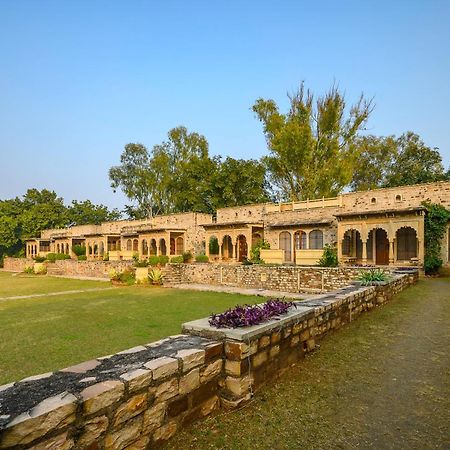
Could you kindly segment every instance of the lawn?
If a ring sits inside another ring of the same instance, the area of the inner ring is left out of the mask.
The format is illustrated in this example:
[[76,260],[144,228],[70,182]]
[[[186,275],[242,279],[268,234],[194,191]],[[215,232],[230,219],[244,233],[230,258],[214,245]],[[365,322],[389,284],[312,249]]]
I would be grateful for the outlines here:
[[6,272],[0,272],[0,299],[6,297],[28,295],[73,290],[99,288],[109,287],[108,283],[97,281],[90,281],[52,277],[30,275],[24,274],[14,274]]
[[[28,376],[55,370],[86,360],[120,351],[138,345],[154,341],[167,336],[180,333],[182,322],[203,317],[213,312],[219,312],[238,303],[257,302],[261,298],[222,293],[189,291],[161,288],[132,286],[115,288],[102,291],[12,300],[0,300],[0,384],[5,383]],[[38,292],[52,292],[56,290],[89,289],[95,287],[108,287],[107,283],[77,280],[53,279],[45,277],[23,278],[0,272],[0,290],[2,296]]]

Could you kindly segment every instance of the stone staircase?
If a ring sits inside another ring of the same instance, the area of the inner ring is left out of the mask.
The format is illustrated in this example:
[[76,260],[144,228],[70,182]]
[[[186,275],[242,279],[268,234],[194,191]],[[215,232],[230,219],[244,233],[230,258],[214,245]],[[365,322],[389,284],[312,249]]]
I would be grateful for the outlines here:
[[51,275],[49,276],[56,275],[64,275],[64,271],[59,267],[55,264],[51,264],[51,263],[47,265],[47,275]]

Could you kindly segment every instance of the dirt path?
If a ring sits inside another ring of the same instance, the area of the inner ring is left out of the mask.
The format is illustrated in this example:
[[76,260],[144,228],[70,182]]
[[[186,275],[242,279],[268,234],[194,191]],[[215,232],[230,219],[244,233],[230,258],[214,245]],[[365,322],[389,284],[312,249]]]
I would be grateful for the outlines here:
[[450,449],[450,278],[423,281],[399,295],[393,302],[366,315],[322,341],[320,350],[289,371],[276,383],[260,392],[253,401],[240,411],[220,414],[181,433],[170,444],[170,448],[194,448],[251,449]]
[[43,297],[56,296],[61,295],[74,294],[92,292],[102,291],[116,289],[113,287],[107,287],[105,288],[96,288],[84,289],[70,290],[53,292],[37,294],[22,295],[18,296],[0,297],[0,301],[24,299]]

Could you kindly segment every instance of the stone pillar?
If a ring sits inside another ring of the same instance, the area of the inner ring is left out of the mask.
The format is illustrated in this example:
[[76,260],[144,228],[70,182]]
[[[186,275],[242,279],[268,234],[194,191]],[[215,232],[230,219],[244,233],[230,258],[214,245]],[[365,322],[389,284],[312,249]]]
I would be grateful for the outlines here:
[[419,266],[423,267],[424,263],[424,241],[422,240],[418,240],[418,254]]
[[367,241],[362,241],[362,264],[365,265],[367,264]]
[[389,240],[389,265],[393,265],[394,263],[394,240]]

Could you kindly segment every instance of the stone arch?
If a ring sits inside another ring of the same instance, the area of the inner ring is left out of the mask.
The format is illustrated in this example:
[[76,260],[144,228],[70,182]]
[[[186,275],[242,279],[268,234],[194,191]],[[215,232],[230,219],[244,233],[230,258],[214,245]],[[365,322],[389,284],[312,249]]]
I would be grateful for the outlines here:
[[132,240],[130,239],[128,239],[126,243],[126,249],[127,251],[131,251],[132,249]]
[[171,237],[170,240],[170,255],[175,255],[176,248],[175,247],[175,238]]
[[166,242],[164,238],[162,238],[159,241],[159,243],[160,255],[166,256],[167,252]]
[[94,256],[97,256],[98,254],[98,246],[97,242],[94,242],[93,247],[93,252]]
[[342,255],[346,257],[356,258],[358,259],[362,259],[363,244],[360,231],[355,229],[349,229],[345,231],[342,242]]
[[175,253],[178,255],[182,255],[184,252],[184,238],[181,236],[180,236],[176,238],[175,245]]
[[229,235],[225,235],[222,240],[222,257],[226,259],[230,259],[233,258],[233,246],[232,239]]
[[58,242],[56,249],[57,247],[57,253],[61,253],[60,250],[60,245]]
[[99,244],[99,255],[103,257],[105,252],[104,251],[104,244],[102,240]]
[[70,253],[69,249],[69,245],[70,244],[66,243],[65,253],[69,255]]
[[308,248],[308,237],[306,232],[302,230],[296,230],[294,234],[294,246],[295,250],[303,250]]
[[[369,231],[368,235],[367,246],[368,249],[367,253],[367,257],[372,260],[375,264],[380,265],[389,265],[389,232],[385,228],[377,226]],[[371,249],[369,249],[370,245]]]
[[148,255],[148,244],[146,239],[143,239],[141,244],[142,252],[143,255],[146,256]]
[[284,262],[291,262],[292,260],[292,244],[291,233],[287,231],[282,231],[279,235],[279,249],[284,250]]
[[396,234],[396,248],[397,260],[404,261],[408,261],[413,258],[417,258],[418,254],[418,246],[417,231],[412,227],[408,226],[404,226],[397,229]]
[[138,239],[133,239],[133,250],[134,252],[138,252],[139,250],[139,243]]
[[150,249],[150,255],[154,256],[157,255],[157,244],[155,239],[151,239],[150,242],[150,246],[149,251]]
[[237,238],[236,242],[237,248],[237,258],[239,262],[242,262],[243,260],[248,258],[248,247],[247,240],[245,236],[241,234]]
[[219,255],[220,251],[220,247],[218,238],[214,235],[209,238],[208,247],[209,245],[209,254],[212,255]]
[[323,235],[323,231],[318,229],[316,229],[309,232],[309,248],[312,249],[322,249],[323,247],[324,236]]

